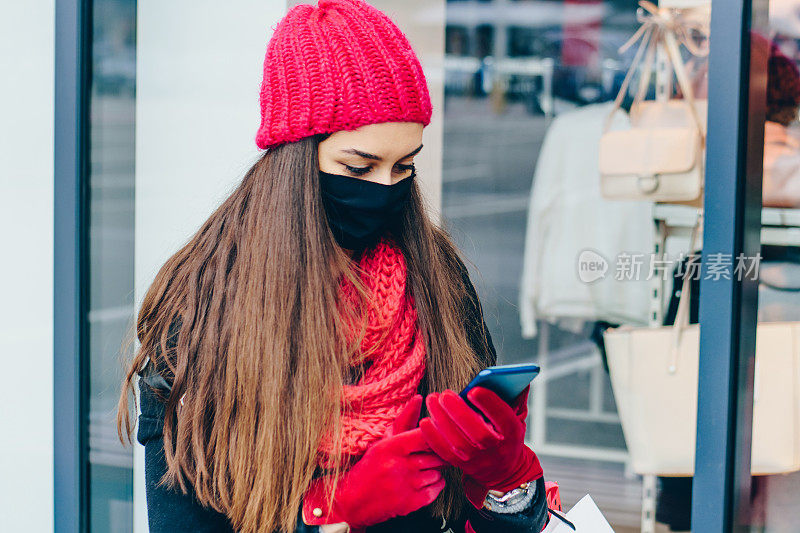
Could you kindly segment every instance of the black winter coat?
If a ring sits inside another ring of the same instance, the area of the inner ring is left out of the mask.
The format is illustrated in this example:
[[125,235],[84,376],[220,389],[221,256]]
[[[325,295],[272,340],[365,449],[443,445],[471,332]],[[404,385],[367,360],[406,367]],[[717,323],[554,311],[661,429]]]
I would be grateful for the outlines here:
[[[170,489],[155,486],[166,470],[162,431],[164,420],[164,406],[151,388],[169,389],[170,385],[161,375],[152,371],[153,364],[148,363],[142,372],[140,382],[140,395],[141,413],[138,419],[137,441],[145,447],[145,478],[149,528],[152,533],[206,532],[225,533],[234,531],[226,516],[200,504],[192,491],[184,495],[179,488]],[[528,508],[518,513],[501,514],[475,508],[469,501],[464,501],[464,512],[454,522],[443,524],[441,519],[433,519],[426,506],[405,516],[398,517],[367,528],[368,533],[399,533],[403,532],[424,533],[463,533],[467,518],[477,533],[538,533],[545,525],[547,518],[544,478],[537,480],[536,497]],[[485,355],[485,366],[495,365],[496,353],[484,321],[481,316],[481,307],[465,266],[461,264],[463,278],[471,300],[469,332],[476,349],[481,346],[479,334],[483,328],[487,337],[489,350]],[[303,521],[300,507],[295,533],[316,533],[320,531],[318,526],[308,526]]]

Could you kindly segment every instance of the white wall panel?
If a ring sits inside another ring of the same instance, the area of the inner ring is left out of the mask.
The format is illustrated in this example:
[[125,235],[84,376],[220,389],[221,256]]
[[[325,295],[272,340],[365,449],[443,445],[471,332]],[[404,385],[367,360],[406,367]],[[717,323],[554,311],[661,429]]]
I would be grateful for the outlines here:
[[3,531],[53,531],[53,192],[54,72],[54,0],[31,0],[24,2],[0,2],[0,158],[0,241],[3,251],[0,255],[0,279],[3,285],[0,312],[0,360],[4,377],[0,395],[0,509]]

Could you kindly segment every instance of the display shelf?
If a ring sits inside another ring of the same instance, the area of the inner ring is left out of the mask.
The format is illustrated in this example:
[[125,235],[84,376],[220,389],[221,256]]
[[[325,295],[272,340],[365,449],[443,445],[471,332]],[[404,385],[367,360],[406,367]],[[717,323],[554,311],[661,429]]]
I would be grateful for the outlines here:
[[[588,445],[567,445],[562,442],[550,442],[548,435],[549,418],[580,422],[620,423],[618,415],[604,411],[602,389],[607,377],[598,347],[593,341],[588,340],[565,347],[553,349],[550,342],[551,332],[558,327],[549,321],[539,319],[538,324],[538,357],[536,361],[542,371],[533,383],[531,416],[534,423],[527,423],[526,443],[536,450],[547,455],[626,464],[628,460],[627,450]],[[590,381],[589,404],[584,408],[556,408],[548,405],[548,391],[551,382],[582,372],[588,372]]]
[[[653,220],[663,220],[670,227],[685,227],[692,228],[698,208],[684,205],[675,204],[653,203]],[[794,208],[776,208],[766,207],[762,209],[762,226],[767,227],[790,228],[800,228],[800,209]]]

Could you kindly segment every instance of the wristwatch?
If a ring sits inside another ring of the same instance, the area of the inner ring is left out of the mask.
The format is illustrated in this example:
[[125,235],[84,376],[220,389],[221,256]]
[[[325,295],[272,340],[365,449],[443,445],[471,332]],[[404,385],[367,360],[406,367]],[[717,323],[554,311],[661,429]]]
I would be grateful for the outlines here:
[[536,492],[536,482],[527,482],[501,495],[495,495],[491,490],[487,495],[484,501],[484,507],[493,512],[500,513],[516,513],[525,509],[534,499]]

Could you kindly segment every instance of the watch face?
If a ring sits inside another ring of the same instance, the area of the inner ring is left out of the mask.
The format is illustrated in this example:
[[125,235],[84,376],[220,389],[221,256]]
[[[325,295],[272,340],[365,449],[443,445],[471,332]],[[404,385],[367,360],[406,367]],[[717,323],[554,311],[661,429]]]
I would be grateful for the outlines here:
[[494,500],[501,503],[505,503],[510,500],[515,499],[515,496],[524,495],[525,491],[521,487],[517,487],[506,493],[502,496],[498,497],[489,494],[492,498]]
[[485,500],[485,504],[490,511],[500,513],[512,513],[519,512],[526,508],[532,502],[536,488],[535,483],[528,483],[525,488],[519,487],[515,488],[501,496],[495,496],[489,493]]

